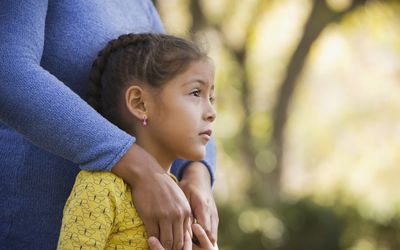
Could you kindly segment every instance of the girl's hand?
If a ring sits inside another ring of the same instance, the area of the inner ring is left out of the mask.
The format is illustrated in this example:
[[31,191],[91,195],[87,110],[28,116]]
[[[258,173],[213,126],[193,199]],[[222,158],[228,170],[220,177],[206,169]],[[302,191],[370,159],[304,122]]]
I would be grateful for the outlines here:
[[[153,236],[148,239],[148,243],[150,248],[150,250],[165,250],[165,248],[164,248],[156,237]],[[192,250],[192,243],[190,235],[188,231],[187,231],[185,235],[185,240],[183,250]]]
[[192,226],[192,230],[197,239],[199,243],[199,246],[193,244],[192,250],[218,250],[217,244],[216,243],[212,244],[203,228],[198,224],[193,224]]
[[[207,236],[207,235],[202,227],[198,224],[193,224],[192,226],[192,230],[199,242],[199,245],[197,245],[193,244],[190,235],[188,231],[186,232],[185,237],[185,242],[183,250],[218,250],[218,249],[217,245],[213,246],[213,245]],[[148,241],[151,250],[165,250],[160,243],[157,238],[153,237],[150,237]]]

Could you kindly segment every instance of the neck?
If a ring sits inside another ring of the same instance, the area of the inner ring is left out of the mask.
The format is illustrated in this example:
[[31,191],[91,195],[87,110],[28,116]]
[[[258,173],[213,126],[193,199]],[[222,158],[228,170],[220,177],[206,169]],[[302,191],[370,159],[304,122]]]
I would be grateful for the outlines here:
[[160,165],[164,170],[169,171],[172,163],[172,162],[177,158],[170,155],[156,144],[156,145],[151,142],[151,140],[144,138],[146,136],[143,136],[137,135],[136,140],[137,145],[141,146],[141,147],[154,157]]

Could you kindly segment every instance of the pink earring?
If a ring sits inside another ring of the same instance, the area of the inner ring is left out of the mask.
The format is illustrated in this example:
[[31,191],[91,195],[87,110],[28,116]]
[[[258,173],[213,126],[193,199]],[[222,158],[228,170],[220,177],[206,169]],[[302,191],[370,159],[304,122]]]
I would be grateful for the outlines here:
[[146,126],[147,124],[147,117],[145,114],[143,117],[143,123],[142,121],[143,126]]

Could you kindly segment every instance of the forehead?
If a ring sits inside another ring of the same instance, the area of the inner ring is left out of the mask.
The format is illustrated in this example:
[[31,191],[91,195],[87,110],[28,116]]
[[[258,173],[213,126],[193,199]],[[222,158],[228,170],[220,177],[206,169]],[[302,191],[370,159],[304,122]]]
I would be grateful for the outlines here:
[[214,91],[214,65],[211,59],[202,59],[204,60],[195,61],[191,63],[184,71],[176,75],[171,79],[164,83],[161,87],[153,89],[152,90],[154,94],[168,95],[177,91],[181,92],[182,89],[187,89],[192,87],[196,84],[200,84]]
[[189,82],[198,82],[206,84],[213,85],[214,75],[214,66],[213,62],[209,59],[205,60],[204,60],[192,62],[186,70],[174,78],[179,79],[184,82],[182,83]]

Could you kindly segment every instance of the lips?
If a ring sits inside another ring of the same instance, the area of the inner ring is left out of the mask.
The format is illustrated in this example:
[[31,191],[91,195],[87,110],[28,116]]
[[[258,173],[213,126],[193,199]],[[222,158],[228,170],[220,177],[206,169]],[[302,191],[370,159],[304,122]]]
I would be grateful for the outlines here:
[[206,135],[210,137],[212,133],[212,131],[213,130],[209,129],[204,131],[200,133],[198,134],[200,135]]

